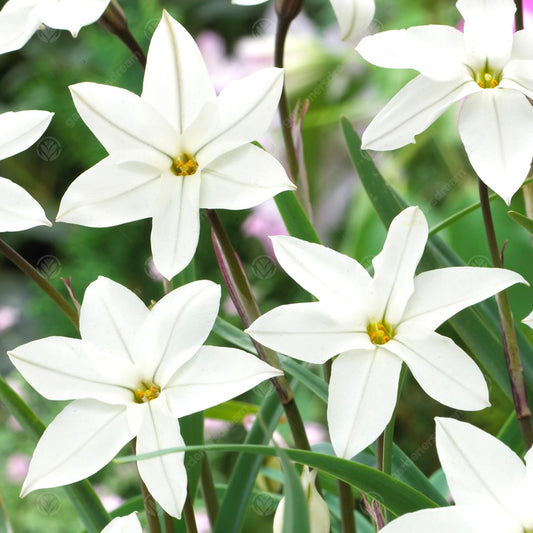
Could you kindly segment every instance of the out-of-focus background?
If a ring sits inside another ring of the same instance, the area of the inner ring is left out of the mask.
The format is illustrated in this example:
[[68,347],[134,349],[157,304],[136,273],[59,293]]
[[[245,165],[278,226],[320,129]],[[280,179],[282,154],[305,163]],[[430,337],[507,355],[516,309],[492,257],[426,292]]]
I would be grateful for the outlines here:
[[[339,116],[346,115],[360,133],[381,108],[415,73],[382,69],[366,64],[350,44],[342,43],[334,15],[328,0],[306,0],[305,10],[294,23],[287,46],[287,83],[292,108],[308,99],[309,107],[303,121],[303,146],[311,192],[313,220],[324,243],[357,259],[367,268],[381,248],[386,233],[371,206],[350,163],[339,125]],[[72,180],[107,154],[76,113],[67,86],[87,80],[122,87],[139,94],[142,86],[142,70],[126,47],[97,24],[83,28],[76,40],[69,33],[47,28],[39,31],[22,50],[0,56],[0,110],[45,109],[56,113],[51,125],[39,142],[21,154],[0,162],[0,174],[24,186],[43,206],[53,221],[62,195]],[[135,290],[147,305],[162,296],[162,286],[150,260],[150,222],[145,220],[113,228],[93,229],[63,224],[1,236],[66,295],[62,278],[69,278],[80,302],[87,284],[103,274]],[[164,7],[196,37],[218,91],[232,79],[239,78],[261,67],[271,66],[275,25],[272,2],[254,7],[232,6],[229,0],[122,1],[132,32],[146,51]],[[421,206],[431,226],[477,200],[477,182],[456,132],[457,105],[417,138],[417,143],[392,152],[370,154],[383,174],[412,204]],[[33,339],[53,335],[76,336],[76,332],[58,309],[6,260],[0,257],[0,372],[47,423],[65,404],[43,400],[13,372],[5,351]],[[0,403],[0,499],[16,532],[64,533],[83,530],[62,489],[39,491],[20,501],[18,495],[34,445]],[[220,213],[246,268],[262,309],[310,298],[275,263],[267,236],[286,232],[273,202],[268,202],[252,210]],[[428,475],[438,468],[433,442],[433,416],[454,414],[425,395],[416,383],[408,381],[403,393],[397,419],[397,442]],[[460,15],[449,0],[377,0],[376,17],[368,33],[423,24],[459,25]],[[508,240],[504,263],[533,283],[533,253],[529,235],[508,219],[504,203],[498,198],[493,203],[499,241]],[[479,211],[475,211],[441,233],[467,265],[489,266],[490,262]],[[137,493],[135,470],[131,465],[110,465],[92,479],[110,510]],[[307,391],[298,390],[297,397],[314,443],[328,443],[324,405]],[[211,244],[208,224],[202,219],[202,231],[195,263],[197,276],[222,283]],[[245,531],[270,531],[276,500],[260,494],[251,500]],[[495,433],[511,409],[509,403],[491,388],[494,408],[486,413],[464,414],[465,418]],[[208,420],[205,434],[217,442],[242,440],[250,415],[243,420]],[[510,291],[515,316],[520,320],[532,310],[532,290],[519,285]],[[261,144],[284,162],[281,134],[277,118]],[[235,456],[213,456],[216,483],[226,483]],[[221,311],[223,317],[241,326],[225,291]],[[267,469],[258,490],[277,489]],[[252,404],[260,402],[264,391],[256,391],[241,398]],[[523,213],[522,194],[516,194],[512,207]],[[279,438],[291,439],[282,423]],[[210,414],[225,418],[221,410]]]

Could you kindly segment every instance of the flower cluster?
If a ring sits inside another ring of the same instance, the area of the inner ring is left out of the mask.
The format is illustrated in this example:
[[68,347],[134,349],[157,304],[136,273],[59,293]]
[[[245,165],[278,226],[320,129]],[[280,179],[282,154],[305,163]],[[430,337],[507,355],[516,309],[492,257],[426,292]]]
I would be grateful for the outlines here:
[[[281,163],[254,142],[266,133],[283,96],[284,72],[278,68],[266,68],[231,83],[217,95],[196,42],[181,24],[165,10],[150,42],[141,96],[117,87],[88,82],[69,87],[78,113],[109,154],[74,180],[61,199],[56,221],[92,227],[108,227],[146,218],[152,219],[151,244],[154,266],[164,276],[165,296],[148,308],[135,293],[102,275],[87,287],[79,312],[80,339],[55,336],[29,342],[7,352],[11,363],[32,387],[48,400],[71,401],[48,426],[36,445],[20,495],[39,489],[62,486],[87,478],[107,465],[129,442],[138,456],[137,467],[142,483],[168,516],[180,518],[189,492],[185,452],[166,450],[185,447],[179,419],[230,400],[270,378],[280,388],[281,365],[267,363],[243,349],[205,345],[218,316],[221,287],[209,280],[192,281],[172,290],[171,280],[191,263],[199,243],[201,210],[251,208],[295,187]],[[491,405],[484,371],[464,348],[436,330],[457,313],[518,283],[528,285],[521,275],[508,269],[459,266],[420,272],[419,267],[429,236],[428,222],[420,207],[407,207],[392,219],[382,250],[372,261],[373,275],[359,262],[328,247],[286,235],[271,235],[276,262],[313,298],[313,302],[284,304],[245,324],[263,360],[269,349],[312,365],[331,361],[326,419],[334,454],[349,461],[378,439],[395,413],[401,372],[407,368],[427,395],[457,410],[478,411]],[[453,103],[463,100],[458,122],[459,133],[475,173],[508,204],[530,171],[533,148],[533,31],[512,32],[516,6],[512,0],[457,0],[457,7],[465,21],[464,30],[436,25],[389,31],[364,38],[355,49],[368,61],[384,68],[412,68],[420,73],[376,115],[363,134],[363,149],[392,150],[410,143]],[[501,441],[464,421],[436,417],[436,445],[455,505],[405,514],[384,527],[384,533],[477,531],[533,532],[533,513],[531,509],[533,448],[526,452],[525,463]],[[70,31],[73,36],[103,15],[111,0],[9,0],[0,12],[0,54],[20,49],[42,25]],[[0,161],[26,149],[38,140],[52,120],[52,113],[37,110],[0,113]],[[21,186],[0,177],[0,232],[19,231],[50,223],[39,204]],[[374,0],[330,0],[345,40],[354,40],[368,27],[375,13]],[[316,486],[317,471],[304,466],[301,481],[313,533],[330,531],[329,499],[321,497]],[[142,532],[134,513],[111,520],[102,533]],[[227,261],[220,261],[223,276],[235,300],[246,280],[238,287]],[[282,532],[289,498],[282,499],[274,518],[274,532]],[[233,0],[234,4],[253,5],[263,0]],[[522,321],[533,329],[533,312]]]

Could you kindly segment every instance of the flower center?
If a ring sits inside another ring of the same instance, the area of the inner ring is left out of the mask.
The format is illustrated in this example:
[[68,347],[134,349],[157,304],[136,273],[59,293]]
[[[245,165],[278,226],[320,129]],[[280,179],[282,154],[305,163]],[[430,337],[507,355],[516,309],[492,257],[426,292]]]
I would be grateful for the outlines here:
[[479,76],[476,81],[481,88],[486,89],[494,88],[499,85],[499,81],[498,76],[494,73],[490,73],[486,71]]
[[172,163],[171,167],[171,171],[177,176],[189,176],[195,174],[198,168],[198,164],[196,160],[192,155],[184,153],[175,158]]
[[158,397],[161,391],[161,389],[158,385],[154,384],[148,384],[143,382],[139,384],[138,388],[133,391],[134,395],[134,399],[135,403],[146,403]]
[[388,342],[393,338],[393,332],[391,327],[387,324],[380,322],[375,322],[368,325],[367,330],[370,339],[373,344],[380,345],[386,344]]

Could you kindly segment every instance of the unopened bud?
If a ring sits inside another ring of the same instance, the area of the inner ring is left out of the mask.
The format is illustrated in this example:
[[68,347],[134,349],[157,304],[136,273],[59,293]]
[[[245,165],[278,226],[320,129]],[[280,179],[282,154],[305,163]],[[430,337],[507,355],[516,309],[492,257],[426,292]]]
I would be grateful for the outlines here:
[[[308,466],[304,464],[301,480],[302,485],[306,498],[308,508],[310,528],[310,533],[329,533],[330,529],[330,516],[328,506],[316,489],[315,481],[318,471],[316,470],[310,472]],[[283,523],[285,498],[282,498],[278,506],[274,517],[273,528],[273,533],[283,533]]]
[[304,4],[304,0],[276,0],[276,11],[279,17],[284,19],[289,22],[293,20],[299,14],[302,9]]
[[102,27],[111,33],[120,37],[130,31],[129,28],[127,18],[123,10],[116,0],[111,0],[108,6],[102,15],[98,22]]

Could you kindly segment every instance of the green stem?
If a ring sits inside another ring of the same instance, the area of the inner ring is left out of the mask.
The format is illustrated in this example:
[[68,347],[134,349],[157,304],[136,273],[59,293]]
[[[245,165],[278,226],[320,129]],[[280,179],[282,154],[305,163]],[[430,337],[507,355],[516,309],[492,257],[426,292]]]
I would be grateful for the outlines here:
[[354,497],[353,497],[351,485],[341,480],[337,480],[338,493],[341,517],[341,533],[356,533],[356,526],[354,514]]
[[[291,179],[298,187],[296,193],[306,213],[310,219],[312,215],[309,191],[309,186],[304,174],[300,173],[299,163],[291,128],[291,119],[285,85],[284,81],[279,103],[279,112],[281,123],[283,138],[289,166],[289,171]],[[277,68],[284,68],[284,53],[286,38],[292,20],[278,15],[275,39],[274,64]]]
[[[434,235],[439,232],[443,229],[448,226],[472,212],[476,210],[481,207],[481,202],[477,202],[459,211],[453,215],[447,218],[429,230],[429,236]],[[533,183],[533,178],[529,178],[524,181],[524,186]],[[491,201],[499,196],[495,193],[491,193],[489,196],[489,201]]]
[[163,519],[164,523],[165,533],[174,533],[175,530],[173,517],[168,514],[169,513],[164,513]]
[[183,515],[187,529],[187,533],[198,533],[194,512],[193,504],[188,490],[186,501],[183,510]]
[[[250,284],[239,258],[234,249],[227,233],[220,219],[214,210],[205,210],[212,226],[213,242],[220,268],[230,295],[245,327],[247,327],[261,315],[260,310],[252,292]],[[301,415],[295,402],[294,395],[286,376],[282,375],[271,379],[277,394],[282,404],[295,442],[295,446],[302,449],[311,450]],[[277,353],[253,341],[261,359],[277,369],[282,369]]]
[[45,278],[28,262],[4,241],[0,238],[0,252],[24,273],[30,278],[54,301],[76,328],[79,329],[79,320],[78,313],[58,291],[51,285],[49,281]]
[[[502,291],[496,297],[499,313],[504,351],[510,380],[515,410],[526,451],[533,445],[533,426],[531,420],[531,412],[528,402],[522,365],[514,325],[512,313],[506,291]],[[493,265],[496,268],[503,268],[502,260],[498,246],[491,210],[487,186],[479,179],[479,190],[481,206],[487,239]]]
[[219,509],[219,503],[210,466],[207,455],[204,452],[202,462],[202,466],[200,482],[201,483],[202,495],[205,503],[208,516],[211,527],[215,524]]

